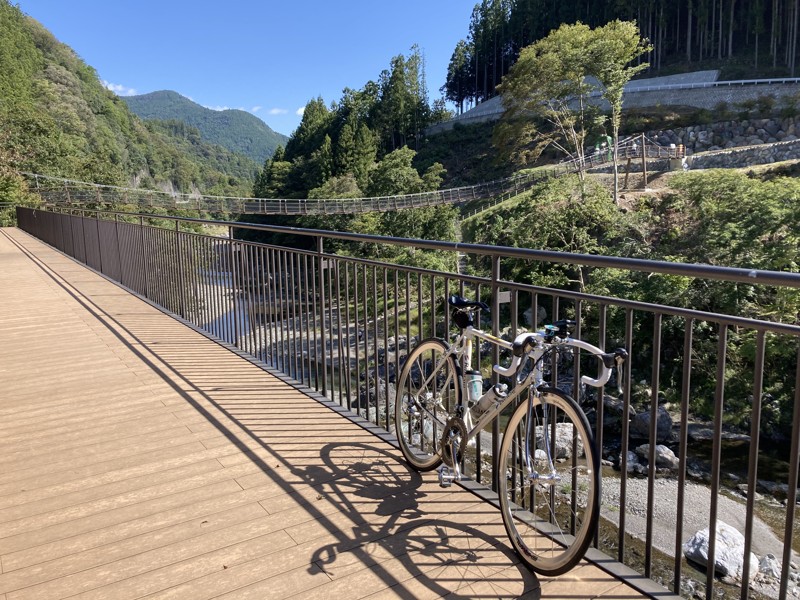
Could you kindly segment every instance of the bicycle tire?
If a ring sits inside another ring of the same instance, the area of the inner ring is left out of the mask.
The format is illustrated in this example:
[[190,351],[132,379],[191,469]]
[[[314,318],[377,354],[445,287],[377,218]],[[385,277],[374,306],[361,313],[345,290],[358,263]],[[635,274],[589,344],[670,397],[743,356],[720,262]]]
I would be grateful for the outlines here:
[[445,424],[460,400],[460,386],[455,359],[451,356],[447,357],[435,375],[432,371],[449,349],[443,341],[436,338],[422,340],[408,355],[398,380],[394,411],[395,429],[401,450],[407,462],[420,472],[436,469],[442,462],[440,451],[440,440],[443,430],[443,426],[426,415],[419,407],[424,402]]
[[[500,446],[499,467],[499,498],[504,526],[516,552],[533,571],[548,576],[560,575],[570,570],[582,559],[592,540],[599,519],[600,465],[593,438],[586,416],[573,399],[555,388],[540,388],[543,399],[528,392],[529,398],[517,407],[508,424]],[[553,464],[561,479],[547,482],[544,478],[531,480],[527,477],[521,448],[525,436],[530,437],[533,467],[548,470],[542,432],[543,400],[549,414],[550,447],[554,454]],[[528,422],[529,401],[533,401],[532,424]],[[555,443],[560,434],[562,443]]]

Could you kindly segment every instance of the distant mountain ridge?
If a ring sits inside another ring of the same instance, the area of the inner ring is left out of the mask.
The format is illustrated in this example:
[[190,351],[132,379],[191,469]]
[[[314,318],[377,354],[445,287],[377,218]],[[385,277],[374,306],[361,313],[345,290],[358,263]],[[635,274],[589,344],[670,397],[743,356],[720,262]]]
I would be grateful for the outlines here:
[[198,104],[174,91],[163,90],[136,96],[128,96],[122,98],[133,113],[145,120],[178,120],[198,129],[204,140],[224,147],[233,152],[245,155],[260,164],[273,155],[277,147],[286,145],[288,137],[273,130],[259,118],[243,110],[230,109],[221,111],[209,109]]

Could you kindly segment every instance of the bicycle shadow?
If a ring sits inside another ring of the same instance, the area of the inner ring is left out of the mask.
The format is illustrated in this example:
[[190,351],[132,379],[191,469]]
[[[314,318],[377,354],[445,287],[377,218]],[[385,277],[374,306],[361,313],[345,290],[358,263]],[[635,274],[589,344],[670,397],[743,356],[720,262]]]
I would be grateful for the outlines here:
[[297,473],[307,482],[318,487],[327,500],[336,503],[340,513],[350,522],[340,525],[336,535],[337,541],[317,548],[310,559],[309,569],[320,569],[344,590],[363,579],[363,571],[368,568],[384,585],[389,584],[396,596],[414,598],[433,593],[457,598],[492,597],[538,597],[540,580],[522,564],[506,542],[505,531],[495,508],[455,487],[447,489],[439,488],[435,475],[423,475],[410,469],[395,451],[383,450],[367,443],[329,443],[322,450],[323,465],[309,465]]

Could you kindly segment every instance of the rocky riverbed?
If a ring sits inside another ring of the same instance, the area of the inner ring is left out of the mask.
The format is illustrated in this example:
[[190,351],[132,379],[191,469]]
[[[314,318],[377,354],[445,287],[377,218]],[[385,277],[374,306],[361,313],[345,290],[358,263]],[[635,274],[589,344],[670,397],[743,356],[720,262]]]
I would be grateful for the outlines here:
[[[655,480],[653,519],[653,547],[674,558],[676,537],[678,481],[670,478],[660,478]],[[708,519],[712,499],[710,490],[707,486],[687,481],[684,488],[684,504],[685,508],[681,545],[691,538],[696,532],[709,526]],[[627,480],[626,507],[626,531],[638,539],[644,540],[646,533],[647,497],[647,479],[630,476]],[[752,551],[760,560],[770,554],[780,559],[783,554],[784,543],[765,522],[754,515],[753,527]],[[746,505],[740,500],[721,494],[718,498],[718,518],[742,533],[746,528]],[[619,522],[620,478],[604,477],[601,504],[603,517],[617,526]],[[779,579],[768,573],[760,573],[751,582],[751,588],[769,598],[778,598]],[[789,597],[800,597],[797,569],[793,569],[790,579]]]

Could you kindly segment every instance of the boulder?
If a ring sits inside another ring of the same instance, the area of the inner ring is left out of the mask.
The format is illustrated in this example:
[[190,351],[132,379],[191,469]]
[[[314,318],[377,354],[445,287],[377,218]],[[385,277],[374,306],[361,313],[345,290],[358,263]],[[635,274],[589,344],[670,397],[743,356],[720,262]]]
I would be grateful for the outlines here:
[[[630,428],[630,434],[633,439],[649,439],[650,423],[650,411],[644,411],[637,414],[632,418]],[[672,434],[673,423],[671,417],[664,407],[658,407],[657,413],[656,432],[656,442],[663,442],[669,440]]]
[[759,573],[766,578],[770,578],[778,580],[781,578],[782,570],[781,564],[778,559],[771,553],[764,556],[759,563]]
[[608,395],[604,395],[603,403],[604,407],[604,416],[603,414],[604,430],[608,433],[621,433],[623,420],[631,420],[636,414],[635,409],[629,405],[626,414],[625,409],[624,401]]
[[[646,476],[648,474],[647,467],[641,464],[638,459],[636,453],[632,451],[627,451],[627,472]],[[622,465],[622,456],[620,453],[619,461],[620,469]]]
[[541,306],[537,306],[537,316],[536,323],[533,323],[532,314],[533,312],[532,307],[527,309],[523,313],[523,319],[525,323],[528,327],[538,327],[539,325],[544,323],[547,318],[547,312],[545,308]]
[[[730,582],[741,582],[744,565],[744,537],[737,529],[719,520],[716,525],[716,539],[714,563],[714,572]],[[695,533],[683,546],[683,552],[686,559],[708,569],[708,556],[710,532],[709,527]],[[751,552],[748,558],[750,562],[750,579],[754,578],[758,574],[759,566],[758,558]]]
[[[655,459],[656,467],[673,470],[677,470],[680,464],[679,460],[672,450],[666,446],[659,444],[655,446]],[[645,444],[636,448],[635,453],[646,462],[649,458],[650,444]]]
[[370,378],[369,383],[359,385],[359,393],[354,405],[355,408],[365,408],[369,406],[386,406],[388,401],[388,406],[393,407],[395,402],[396,392],[395,385],[390,383],[388,386],[385,380],[380,378],[376,382],[374,378]]

